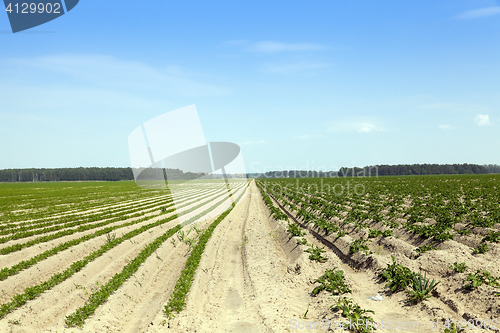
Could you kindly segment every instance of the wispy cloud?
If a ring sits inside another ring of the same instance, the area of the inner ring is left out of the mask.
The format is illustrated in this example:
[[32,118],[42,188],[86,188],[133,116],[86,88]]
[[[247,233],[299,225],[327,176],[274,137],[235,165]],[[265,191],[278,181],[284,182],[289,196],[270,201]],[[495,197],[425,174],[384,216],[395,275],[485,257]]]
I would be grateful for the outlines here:
[[453,126],[449,125],[439,125],[439,129],[446,130],[450,130],[454,128]]
[[477,126],[489,126],[493,124],[490,121],[489,115],[485,114],[478,114],[475,118],[475,122]]
[[483,8],[467,11],[456,16],[455,15],[455,19],[464,20],[476,19],[481,18],[488,17],[500,14],[500,9],[499,5],[494,7],[489,7]]
[[253,141],[252,140],[248,141],[240,142],[239,145],[244,146],[258,145],[267,143],[267,141],[265,140],[255,140]]
[[[201,83],[200,74],[187,71],[178,66],[154,67],[142,62],[125,60],[110,56],[101,55],[70,54],[66,55],[47,56],[27,58],[9,59],[3,62],[11,71],[33,73],[42,73],[44,78],[43,82],[63,82],[68,79],[74,80],[72,86],[91,84],[92,88],[99,87],[117,89],[127,89],[155,91],[168,91],[182,95],[222,95],[228,92],[225,88],[210,84]],[[55,77],[53,81],[45,79],[47,77]]]
[[312,74],[316,73],[316,70],[327,68],[333,65],[326,63],[266,63],[261,65],[262,71],[266,73],[277,74],[290,74],[303,73]]
[[459,107],[459,105],[454,103],[433,103],[429,104],[425,104],[418,106],[418,109],[427,110],[434,110],[445,109],[443,110],[455,109]]
[[304,135],[299,135],[294,137],[294,139],[298,139],[303,140],[315,138],[326,138],[326,136],[319,134],[315,135],[303,134]]
[[416,107],[417,110],[421,110],[440,111],[448,112],[453,111],[451,112],[483,113],[490,112],[491,108],[485,105],[471,104],[451,103],[445,102],[437,103],[423,104]]
[[320,44],[310,43],[286,43],[268,41],[258,42],[253,44],[245,50],[252,52],[272,53],[283,52],[293,52],[314,51],[327,49],[328,48]]
[[337,133],[346,133],[351,132],[366,133],[383,132],[387,130],[385,128],[374,121],[366,120],[351,120],[349,121],[337,121],[332,124],[329,128],[330,131]]

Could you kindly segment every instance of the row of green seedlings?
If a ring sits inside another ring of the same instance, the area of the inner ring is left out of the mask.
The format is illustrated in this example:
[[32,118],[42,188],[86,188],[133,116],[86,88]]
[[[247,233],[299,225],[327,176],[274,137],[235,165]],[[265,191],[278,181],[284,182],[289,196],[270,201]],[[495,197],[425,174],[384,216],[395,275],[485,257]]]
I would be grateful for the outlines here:
[[[478,188],[478,184],[460,183],[450,188],[451,182],[442,182],[439,178],[425,179],[426,185],[434,185],[434,190],[430,191],[428,186],[423,186],[421,179],[413,179],[414,186],[405,183],[399,178],[381,182],[364,182],[365,187],[368,187],[368,191],[371,195],[370,200],[380,198],[380,194],[386,197],[386,204],[391,205],[391,211],[395,204],[401,206],[404,204],[404,197],[410,197],[416,204],[413,206],[426,206],[433,216],[439,215],[440,208],[445,208],[456,216],[460,216],[472,212],[490,211],[492,217],[499,214],[498,207],[491,203],[498,202],[499,196],[496,190],[495,184],[489,184],[488,189],[482,188]],[[457,193],[464,193],[463,203],[459,201]],[[402,207],[398,207],[397,211],[401,211]],[[481,185],[488,185],[484,181]],[[475,200],[478,198],[482,200]]]
[[[63,272],[54,274],[46,281],[34,286],[27,287],[23,293],[17,294],[8,302],[0,305],[0,318],[2,318],[9,313],[13,311],[27,302],[34,299],[45,291],[50,289],[72,276],[84,268],[86,265],[121,243],[134,237],[150,229],[161,225],[171,221],[177,218],[177,215],[173,215],[165,219],[146,225],[127,233],[122,236],[104,244],[98,249],[92,252],[84,258],[73,263],[66,269]],[[174,233],[180,230],[180,226],[177,226],[166,232]]]
[[38,228],[42,228],[60,224],[77,219],[80,221],[91,222],[97,221],[106,218],[113,217],[116,213],[123,214],[127,214],[157,206],[161,203],[167,203],[173,201],[170,197],[167,199],[163,198],[156,198],[146,203],[141,203],[136,205],[116,207],[113,209],[108,209],[106,212],[99,208],[95,211],[84,215],[78,213],[74,213],[62,216],[50,217],[46,218],[42,221],[32,221],[16,223],[3,224],[0,228],[0,235],[3,235],[16,232],[21,232],[27,230]]
[[[15,244],[11,246],[0,249],[0,254],[6,254],[21,250],[21,249],[35,245],[41,243],[47,242],[58,238],[93,229],[99,228],[123,219],[124,218],[120,218],[115,221],[114,219],[109,221],[103,222],[96,224],[80,226],[79,228],[61,231],[54,234],[44,236],[28,241],[29,242]],[[223,193],[213,198],[212,198],[203,202],[198,205],[193,207],[184,213],[187,213],[194,210],[199,208],[213,200],[221,196],[226,195]],[[177,204],[177,209],[193,204],[189,198],[181,201],[189,201],[182,205]],[[167,209],[162,210],[162,214],[167,214],[171,212],[168,208],[174,205],[170,204],[171,205],[166,206]],[[144,217],[141,219],[134,221],[139,222],[146,221],[154,217]],[[207,197],[212,195],[208,195],[201,198],[197,198],[197,201]]]
[[114,275],[108,282],[92,293],[87,302],[73,313],[65,317],[65,323],[68,327],[75,326],[83,326],[84,321],[91,315],[94,313],[98,306],[105,302],[109,297],[113,293],[131,276],[137,271],[141,264],[145,262],[148,257],[158,249],[161,245],[182,227],[179,225],[167,231],[150,243],[131,261],[123,268],[121,272]]
[[[337,232],[337,239],[348,234],[343,231],[336,225],[323,219],[314,217],[314,218],[305,224],[312,223],[324,231],[326,235],[332,232]],[[360,251],[367,255],[372,253],[366,244],[367,243],[372,241],[368,239],[364,239],[362,237],[350,243],[349,251],[352,255]],[[374,238],[379,236],[388,237],[393,235],[393,231],[391,230],[382,231],[374,229],[370,229],[368,238]],[[313,260],[321,261],[322,256],[319,248],[314,248],[311,244],[310,247],[307,251],[313,253],[310,255],[316,259]],[[290,224],[289,222],[288,231],[291,236],[300,236],[301,234],[300,228],[295,224]],[[307,215],[303,212],[306,210],[302,209],[299,212],[298,216],[303,217],[311,217],[311,215]],[[306,245],[308,243],[304,240],[302,240],[302,245]]]
[[[137,257],[124,267],[121,272],[116,274],[104,285],[100,289],[94,293],[84,305],[65,318],[65,323],[68,327],[75,326],[82,326],[87,318],[94,313],[98,306],[104,303],[109,297],[115,291],[131,276],[137,271],[142,263],[153,253],[169,238],[177,231],[179,239],[187,243],[193,242],[195,239],[188,239],[185,234],[180,232],[182,227],[191,223],[215,209],[227,200],[224,198],[204,211],[192,217],[181,225],[179,225],[160,236],[142,250]],[[203,241],[203,235],[207,232],[205,231],[198,237],[198,244]],[[191,249],[190,259],[192,257],[198,245]],[[216,221],[220,219],[225,213],[223,213]],[[197,229],[198,236],[201,231]]]
[[279,209],[280,208],[275,207],[272,200],[266,192],[260,183],[257,183],[257,185],[267,208],[268,208],[273,219],[277,220],[275,221],[283,220],[287,221],[288,220],[288,216]]
[[[96,237],[106,234],[108,242],[114,239],[110,236],[110,232],[114,230],[132,225],[142,222],[150,218],[144,218],[142,219],[111,227],[96,231],[96,232],[61,244],[34,257],[27,260],[22,261],[15,265],[9,268],[7,267],[0,270],[0,280],[4,280],[9,277],[19,272],[24,269],[26,269],[41,261],[66,249]],[[179,212],[179,216],[187,213],[202,206],[204,204],[201,204],[187,211]],[[164,210],[163,213],[171,213],[176,209],[170,209],[168,210]],[[182,205],[177,208],[179,208],[186,205]]]
[[[116,233],[111,234],[112,231],[122,228],[140,223],[144,221],[143,219],[129,222],[119,225],[105,228],[84,236],[60,244],[33,257],[27,260],[24,260],[10,267],[6,267],[0,270],[0,281],[7,279],[8,277],[16,274],[21,271],[30,267],[54,255],[71,247],[100,236],[105,235],[108,243],[116,238]],[[176,209],[171,209],[167,211],[172,213]]]
[[[297,217],[301,218],[308,223],[312,223],[325,232],[327,235],[333,232],[337,232],[337,238],[341,237],[347,234],[346,232],[342,230],[336,225],[331,222],[329,222],[323,218],[319,218],[314,214],[308,211],[306,208],[313,210],[318,207],[320,207],[319,213],[325,217],[321,209],[322,205],[314,206],[305,200],[303,200],[296,198],[294,199],[296,203],[301,203],[302,208],[298,209],[298,207],[292,204],[284,198],[282,196],[280,199],[284,201],[286,206],[290,207],[297,212]],[[370,238],[376,237],[380,235],[386,237],[392,235],[392,231],[390,230],[382,232],[377,230],[371,229],[370,232]],[[363,225],[355,225],[354,231],[358,231],[362,228],[368,225]],[[317,202],[318,198],[313,197],[308,201],[313,202]],[[280,193],[273,193],[276,197],[280,197]],[[349,216],[344,221],[350,221]],[[331,214],[331,209],[327,211]],[[349,223],[344,222],[345,225]]]
[[[235,201],[231,207],[223,213],[200,235],[197,243],[193,247],[190,255],[181,274],[174,287],[174,290],[170,296],[168,301],[164,308],[164,313],[168,319],[172,319],[176,315],[173,313],[179,313],[186,307],[186,299],[191,287],[204,250],[215,229],[224,218],[229,214],[245,193],[246,188]],[[247,187],[250,185],[247,182]],[[166,321],[163,322],[165,325]]]
[[[97,221],[104,221],[108,222],[110,221],[114,222],[124,220],[130,218],[139,217],[158,210],[158,208],[146,209],[149,207],[144,207],[144,209],[137,209],[133,211],[141,211],[135,214],[130,214],[131,212],[124,211],[118,214],[106,214],[99,216],[94,216],[90,218],[82,218],[76,221],[60,224],[56,222],[50,222],[43,225],[38,225],[22,227],[16,229],[4,230],[0,235],[11,235],[0,238],[0,244],[10,241],[33,236],[71,228],[83,225],[93,225],[90,223]],[[153,207],[158,205],[154,203]]]
[[[442,242],[449,239],[453,239],[453,235],[441,224],[424,226],[416,226],[412,224],[416,222],[410,215],[409,222],[404,226],[408,229],[418,234],[423,238],[434,237],[435,242]],[[305,219],[310,218],[310,220],[327,234],[331,232],[337,232],[337,239],[347,234],[332,223],[317,217],[307,211],[304,207],[309,206],[307,201],[295,198],[296,201],[301,201],[302,208],[298,212],[297,216]],[[473,253],[484,253],[491,247],[485,242],[500,243],[500,232],[490,231],[488,235],[484,237],[481,244],[473,250]],[[369,216],[364,215],[352,209],[344,220],[344,224],[348,223],[353,220],[356,221],[356,218],[368,218]],[[392,235],[393,231],[390,229],[382,232],[374,229],[370,229],[370,234],[369,238],[380,236],[386,237]],[[355,223],[354,231],[358,231],[369,226],[365,223]],[[375,214],[372,220],[375,222],[382,220],[380,216]],[[438,219],[438,222],[449,221],[449,216]],[[314,197],[308,201],[317,203],[319,199]],[[398,227],[399,224],[393,225],[387,224],[390,228]],[[320,214],[326,216],[322,212],[322,205],[319,205]],[[329,207],[327,211],[329,217],[332,211]],[[451,224],[445,224],[447,228],[451,228]],[[289,203],[288,205],[296,208],[296,206]],[[280,194],[273,193],[277,196]],[[340,216],[338,213],[334,215]],[[420,216],[417,220],[421,220]]]
[[[90,224],[86,225],[86,223],[104,219],[106,216],[100,218],[98,217],[94,217],[90,220],[82,219],[82,220],[55,226],[35,230],[20,232],[4,237],[0,237],[0,244],[5,243],[9,241],[29,237],[36,235],[43,234],[73,227],[80,226],[79,228],[67,230],[67,232],[78,232],[87,230],[91,229],[95,226],[99,227],[105,225],[116,222],[132,218],[140,217],[148,213],[152,212],[157,211],[157,207],[149,210],[142,210],[141,212],[134,214],[127,214],[126,212],[122,212],[119,216],[100,223],[94,224]],[[213,194],[209,194],[203,197],[198,198],[196,199],[200,200]],[[172,202],[172,200],[168,200],[168,202]],[[140,208],[136,210],[141,210]]]
[[[370,203],[371,208],[370,209],[369,213],[373,213],[372,219],[373,218],[375,222],[378,219],[380,219],[380,214],[377,214],[377,210],[378,209],[371,209],[374,207],[378,206],[372,204],[374,203]],[[443,241],[447,236],[449,240],[450,238],[450,234],[445,233],[442,235],[434,230],[431,235],[436,235],[438,241]],[[444,214],[446,213],[442,211],[438,213],[438,217],[441,216],[446,217],[442,219],[444,220],[450,220],[450,214]],[[312,204],[313,202],[318,200],[318,198],[314,197],[313,196],[310,200]],[[370,217],[364,216],[368,219]],[[378,210],[380,210],[380,206],[379,204],[379,208]],[[355,211],[355,209],[354,209],[350,211]],[[429,234],[427,233],[428,234],[424,234],[424,236]],[[314,202],[315,203],[317,204],[317,202]]]
[[[109,203],[101,207],[109,206],[114,204],[157,196],[157,191],[144,191],[138,187],[132,182],[126,186],[133,191],[116,191],[117,187],[124,187],[113,182],[109,188],[97,192],[93,189],[89,191],[84,189],[75,195],[70,194],[65,184],[59,183],[62,189],[58,191],[51,189],[47,191],[31,191],[27,194],[29,187],[20,187],[18,195],[12,194],[2,200],[0,206],[0,210],[6,213],[2,216],[7,221],[14,221],[30,219],[41,215],[40,219],[51,218],[54,214],[67,213],[69,208],[72,211],[82,211],[95,208],[96,204],[104,202]],[[23,211],[19,212],[15,210],[22,205]],[[92,200],[88,200],[91,196]],[[71,185],[74,187],[75,183]]]
[[[289,221],[288,220],[288,216],[279,208],[275,207],[272,200],[262,187],[258,186],[264,199],[264,201],[267,207],[271,212],[272,217],[276,220],[280,219],[288,221],[288,223],[287,230],[289,234],[289,239],[296,237],[301,237],[306,234],[299,225]],[[297,239],[297,245],[304,245],[310,247],[304,251],[309,253],[309,259],[314,261],[321,262],[326,262],[328,259],[321,254],[327,252],[322,248],[308,243],[306,239],[302,238],[303,239]]]
[[324,274],[313,282],[320,284],[314,288],[311,293],[315,296],[324,291],[332,294],[333,295],[340,296],[335,304],[330,306],[331,309],[336,312],[341,310],[341,316],[350,321],[341,323],[342,327],[350,329],[360,333],[367,333],[376,328],[373,326],[374,320],[370,313],[375,315],[375,311],[363,309],[357,304],[352,300],[354,299],[343,296],[344,295],[352,292],[348,285],[345,283],[344,272],[336,267],[332,269],[326,270]]
[[[27,230],[46,227],[53,225],[60,225],[66,222],[77,219],[82,222],[93,222],[109,218],[114,217],[118,214],[121,216],[125,214],[130,214],[139,211],[144,211],[144,214],[156,211],[159,204],[166,204],[172,202],[171,195],[163,195],[157,198],[153,198],[149,199],[145,202],[129,205],[114,206],[109,209],[105,210],[108,205],[96,208],[93,212],[83,215],[77,212],[62,216],[48,217],[44,218],[43,221],[38,220],[35,222],[31,221],[14,224],[6,224],[0,227],[1,230],[0,235]],[[181,197],[190,197],[190,194],[186,194]]]
[[[476,273],[468,273],[463,281],[464,289],[471,291],[479,287],[484,284],[496,288],[500,288],[500,278],[493,277],[491,273],[485,270],[477,270]],[[456,273],[465,273],[469,268],[464,262],[460,263],[455,262],[448,268]],[[500,293],[496,295],[500,296]]]
[[[107,242],[99,249],[93,252],[84,258],[72,264],[71,266],[61,273],[55,274],[48,280],[38,285],[26,288],[24,292],[16,295],[12,297],[11,301],[0,306],[0,319],[20,306],[24,305],[28,301],[33,299],[45,291],[52,288],[56,285],[62,282],[82,269],[90,262],[101,256],[106,252],[119,244],[152,228],[166,223],[178,218],[178,215],[173,215],[169,217],[141,227],[130,232],[118,238],[114,237],[117,235],[107,235]],[[224,199],[203,212],[193,217],[187,221],[189,223],[212,210],[226,200]],[[173,233],[177,232],[182,226],[179,225],[171,229]],[[179,216],[186,214],[193,209],[190,209],[179,214]]]
[[[67,205],[62,203],[67,201],[70,197],[68,191],[64,188],[60,196],[52,199],[60,202],[54,202],[47,199],[47,195],[43,195],[35,201],[42,211],[34,211],[31,206],[26,213],[13,219],[9,219],[9,210],[15,210],[20,204],[7,206],[1,205],[1,211],[4,212],[3,218],[6,220],[32,220],[26,223],[33,224],[33,220],[42,222],[57,219],[71,219],[82,217],[80,213],[88,209],[96,209],[101,210],[93,214],[103,215],[104,210],[110,211],[123,209],[123,207],[117,207],[116,203],[125,204],[135,204],[137,200],[147,198],[140,203],[134,206],[128,205],[128,208],[149,205],[151,202],[156,201],[160,198],[167,199],[170,197],[169,189],[160,191],[156,190],[145,190],[137,188],[133,182],[125,185],[127,187],[138,193],[128,194],[132,191],[116,191],[117,186],[115,184],[108,186],[99,186],[106,188],[100,191],[87,193],[83,192],[80,196],[75,199],[76,204]],[[23,198],[20,202],[25,209],[27,200]],[[21,222],[19,225],[23,225],[25,222]],[[54,195],[52,190],[50,196]],[[52,216],[65,214],[63,216]],[[88,200],[89,196],[93,199]],[[188,190],[182,192],[188,193]],[[59,208],[55,210],[51,208]],[[101,204],[106,201],[106,204]]]

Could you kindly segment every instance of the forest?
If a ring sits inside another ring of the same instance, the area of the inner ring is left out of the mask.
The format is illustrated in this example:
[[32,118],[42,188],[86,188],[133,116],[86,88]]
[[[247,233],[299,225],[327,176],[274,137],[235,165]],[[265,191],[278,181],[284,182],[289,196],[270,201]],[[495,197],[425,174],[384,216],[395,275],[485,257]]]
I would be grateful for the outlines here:
[[[367,177],[401,175],[428,175],[451,174],[477,174],[500,173],[500,165],[454,164],[441,165],[437,164],[414,164],[412,165],[385,165],[367,166],[363,168],[356,167],[352,168],[343,167],[336,171],[307,171],[303,170],[271,171],[263,174],[255,173],[246,174],[248,178],[302,178],[325,177],[331,178],[338,177]],[[103,168],[95,167],[81,168],[39,168],[17,169],[6,169],[0,170],[0,182],[34,182],[57,181],[111,181],[134,180],[134,173],[131,167],[109,167]],[[156,170],[152,169],[141,174],[141,178],[157,180],[158,177],[173,180],[182,179],[186,180],[199,178],[207,175],[187,172],[177,169]]]

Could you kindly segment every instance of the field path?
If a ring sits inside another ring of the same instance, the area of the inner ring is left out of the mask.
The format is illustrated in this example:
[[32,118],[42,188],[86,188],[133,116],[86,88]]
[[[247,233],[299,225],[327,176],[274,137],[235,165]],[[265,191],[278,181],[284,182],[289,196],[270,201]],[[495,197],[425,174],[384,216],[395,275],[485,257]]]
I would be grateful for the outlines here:
[[164,322],[165,316],[159,313],[148,329],[152,332],[275,332],[282,331],[292,316],[296,316],[308,306],[308,294],[293,288],[293,282],[287,268],[298,257],[294,247],[284,246],[272,232],[274,221],[268,219],[266,211],[257,187],[252,183],[249,188],[249,194],[221,223],[214,232],[203,256],[191,290],[188,296],[186,309],[172,320]]

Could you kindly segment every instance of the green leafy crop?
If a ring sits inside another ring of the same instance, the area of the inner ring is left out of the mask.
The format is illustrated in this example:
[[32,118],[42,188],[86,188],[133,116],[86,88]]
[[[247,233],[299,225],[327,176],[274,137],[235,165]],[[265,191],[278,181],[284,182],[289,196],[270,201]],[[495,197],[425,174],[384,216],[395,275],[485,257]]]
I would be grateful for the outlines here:
[[343,272],[342,270],[337,270],[337,267],[330,270],[326,270],[324,274],[315,281],[315,283],[320,283],[320,286],[315,287],[312,292],[312,294],[316,295],[320,293],[321,291],[325,290],[335,295],[347,293],[351,293],[350,288],[345,284]]

